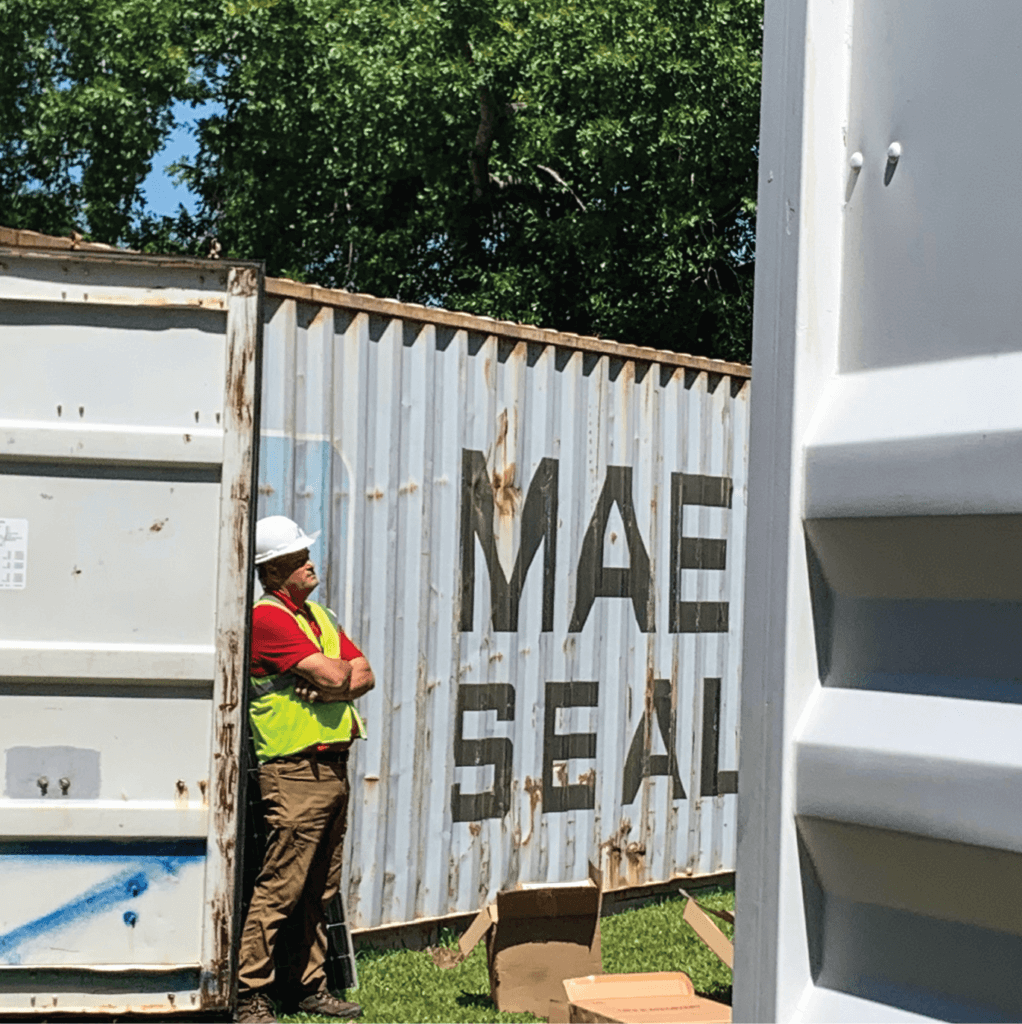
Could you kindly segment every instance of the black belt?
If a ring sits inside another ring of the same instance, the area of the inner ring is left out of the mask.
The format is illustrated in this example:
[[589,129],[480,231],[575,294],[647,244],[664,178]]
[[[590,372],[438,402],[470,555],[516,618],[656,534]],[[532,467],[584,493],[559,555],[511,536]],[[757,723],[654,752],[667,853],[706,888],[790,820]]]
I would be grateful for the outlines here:
[[293,754],[280,756],[270,759],[264,763],[269,764],[283,762],[291,762],[309,760],[342,764],[346,764],[349,756],[349,750],[328,749],[321,751],[315,750],[298,752]]
[[313,751],[306,754],[305,756],[311,759],[319,761],[340,763],[343,764],[347,763],[349,754],[348,748],[343,750],[329,749],[324,751]]

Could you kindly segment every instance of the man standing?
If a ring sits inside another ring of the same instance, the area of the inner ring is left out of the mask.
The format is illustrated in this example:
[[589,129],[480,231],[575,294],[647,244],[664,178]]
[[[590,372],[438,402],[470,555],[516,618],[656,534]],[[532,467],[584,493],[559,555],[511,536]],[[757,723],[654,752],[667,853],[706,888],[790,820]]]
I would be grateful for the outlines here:
[[256,523],[256,564],[263,593],[254,606],[251,652],[250,718],[268,834],[266,852],[245,921],[239,953],[239,997],[236,1021],[269,1024],[276,1020],[267,992],[274,979],[274,946],[282,925],[298,907],[305,926],[298,964],[299,1008],[304,1012],[344,1018],[359,1016],[360,1006],[336,999],[328,992],[326,973],[327,939],[325,905],[336,896],[340,884],[342,844],[346,826],[349,791],[347,776],[348,749],[355,738],[365,738],[365,725],[352,702],[375,686],[374,676],[366,658],[340,629],[332,612],[307,599],[319,582],[308,552],[319,534],[306,535],[296,523],[280,515]]

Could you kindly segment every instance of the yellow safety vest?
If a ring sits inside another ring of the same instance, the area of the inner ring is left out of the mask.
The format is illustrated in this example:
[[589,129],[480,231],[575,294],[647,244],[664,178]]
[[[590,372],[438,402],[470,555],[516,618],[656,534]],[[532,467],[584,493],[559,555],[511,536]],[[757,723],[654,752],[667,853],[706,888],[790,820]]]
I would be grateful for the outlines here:
[[[250,676],[252,691],[249,707],[251,730],[257,758],[261,762],[294,753],[317,744],[343,742],[366,737],[365,724],[352,702],[309,702],[299,699],[294,692],[295,685],[302,678],[293,671],[269,676]],[[304,616],[297,615],[276,597],[265,593],[255,604],[281,608],[293,617],[305,635],[328,657],[340,658],[340,640],[338,622],[331,611],[313,602],[307,603],[322,634],[318,638]]]

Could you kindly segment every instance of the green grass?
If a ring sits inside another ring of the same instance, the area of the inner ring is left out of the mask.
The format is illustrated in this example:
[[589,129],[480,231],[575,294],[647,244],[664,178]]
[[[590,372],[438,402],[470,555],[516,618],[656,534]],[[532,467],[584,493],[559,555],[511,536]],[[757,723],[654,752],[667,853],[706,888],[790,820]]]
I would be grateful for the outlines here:
[[[362,1004],[362,1022],[409,1022],[526,1022],[540,1020],[530,1014],[498,1013],[490,999],[485,944],[481,942],[464,962],[451,970],[439,970],[426,952],[359,950],[357,954],[360,986],[345,997]],[[601,920],[601,929],[604,972],[611,973],[681,970],[690,976],[698,993],[729,1003],[731,996],[731,974],[682,919],[684,899],[673,897]],[[697,895],[701,904],[716,909],[734,910],[734,890],[702,889]],[[289,1022],[318,1022],[332,1019],[316,1015],[298,1014],[280,1018]],[[450,932],[441,936],[442,945],[455,946],[458,936]],[[715,922],[731,936],[731,925]]]

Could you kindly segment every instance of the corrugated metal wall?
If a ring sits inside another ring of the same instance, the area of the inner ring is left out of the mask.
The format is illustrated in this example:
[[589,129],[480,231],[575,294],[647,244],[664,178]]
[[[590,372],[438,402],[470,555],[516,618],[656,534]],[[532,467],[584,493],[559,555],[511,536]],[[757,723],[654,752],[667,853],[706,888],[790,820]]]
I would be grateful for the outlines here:
[[362,701],[371,733],[352,763],[354,807],[346,857],[348,913],[353,926],[362,928],[474,910],[498,889],[515,883],[582,879],[589,859],[600,860],[610,885],[627,886],[733,869],[748,435],[748,368],[277,282],[267,282],[259,515],[283,513],[324,536],[313,552],[324,581],[320,594],[373,663],[379,686]]

